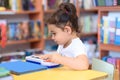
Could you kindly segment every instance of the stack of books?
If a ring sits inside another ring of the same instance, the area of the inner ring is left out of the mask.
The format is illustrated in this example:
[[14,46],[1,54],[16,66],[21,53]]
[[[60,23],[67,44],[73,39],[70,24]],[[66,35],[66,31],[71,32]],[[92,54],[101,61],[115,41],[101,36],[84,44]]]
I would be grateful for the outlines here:
[[13,78],[10,74],[10,71],[2,67],[0,67],[0,80],[13,80]]

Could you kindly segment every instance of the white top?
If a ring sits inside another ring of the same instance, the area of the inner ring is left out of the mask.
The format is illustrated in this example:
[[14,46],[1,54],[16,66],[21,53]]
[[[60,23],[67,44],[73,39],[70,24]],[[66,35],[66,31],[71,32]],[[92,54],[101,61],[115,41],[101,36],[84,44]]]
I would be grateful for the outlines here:
[[74,38],[76,39],[73,39],[70,45],[65,48],[64,49],[63,45],[59,45],[57,51],[59,53],[63,56],[72,57],[77,57],[79,55],[85,54],[86,55],[87,54],[86,51],[85,47],[81,40],[78,38]]

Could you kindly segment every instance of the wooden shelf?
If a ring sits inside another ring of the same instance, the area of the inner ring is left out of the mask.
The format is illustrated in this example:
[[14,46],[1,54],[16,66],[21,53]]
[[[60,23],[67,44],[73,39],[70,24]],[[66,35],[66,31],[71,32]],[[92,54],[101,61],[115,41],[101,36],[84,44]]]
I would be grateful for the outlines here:
[[101,11],[120,11],[120,6],[110,6],[106,7],[102,6],[100,7],[96,7],[96,9],[99,9]]
[[82,33],[81,32],[80,37],[86,37],[93,36],[97,36],[97,32],[92,32],[88,33]]
[[40,12],[38,11],[12,11],[8,10],[6,11],[0,11],[0,15],[5,15],[5,14],[9,15],[20,14],[35,14]]
[[100,50],[107,51],[113,51],[120,52],[120,46],[111,44],[100,44]]
[[37,11],[24,11],[16,12],[16,14],[35,14],[40,12],[36,10]]
[[80,7],[80,12],[98,12],[98,8],[94,8],[88,9],[81,9]]
[[27,43],[40,41],[40,39],[38,37],[37,39],[33,39],[25,40],[20,40],[16,41],[18,40],[14,41],[9,41],[8,40],[7,45],[18,44]]
[[45,10],[44,13],[52,13],[56,11],[53,9],[48,9],[50,10]]

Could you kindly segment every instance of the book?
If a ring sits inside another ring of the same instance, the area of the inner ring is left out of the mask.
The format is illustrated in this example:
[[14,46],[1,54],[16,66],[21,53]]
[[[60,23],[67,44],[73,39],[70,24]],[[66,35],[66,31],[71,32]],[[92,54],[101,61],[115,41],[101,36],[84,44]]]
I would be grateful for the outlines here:
[[117,17],[116,29],[115,38],[115,43],[116,45],[120,45],[120,17]]
[[115,36],[116,24],[116,18],[114,17],[110,17],[109,20],[109,26],[108,31],[109,29],[108,34],[108,43],[110,44],[114,44]]
[[105,0],[105,1],[106,4],[104,5],[109,6],[113,6],[113,0]]
[[98,4],[98,6],[105,6],[106,5],[105,0],[97,0]]
[[116,59],[118,58],[109,58],[108,57],[107,62],[113,64],[115,67],[116,63]]
[[120,58],[116,60],[116,67],[119,71],[120,73]]
[[0,20],[0,31],[1,41],[1,45],[3,49],[6,45],[7,39],[7,20]]
[[108,34],[109,30],[108,32],[109,22],[109,17],[107,16],[103,16],[103,26],[104,30],[103,34],[104,32],[103,37],[103,42],[104,44],[108,44]]
[[103,61],[107,61],[108,58],[111,58],[111,56],[104,56],[102,59]]
[[6,76],[10,74],[10,71],[4,68],[5,67],[0,67],[0,77],[2,77]]
[[45,66],[40,65],[28,62],[20,61],[13,61],[15,62],[10,62],[2,63],[1,62],[0,67],[3,67],[9,70],[10,70],[11,73],[18,75],[31,72],[43,70],[47,69],[47,67]]

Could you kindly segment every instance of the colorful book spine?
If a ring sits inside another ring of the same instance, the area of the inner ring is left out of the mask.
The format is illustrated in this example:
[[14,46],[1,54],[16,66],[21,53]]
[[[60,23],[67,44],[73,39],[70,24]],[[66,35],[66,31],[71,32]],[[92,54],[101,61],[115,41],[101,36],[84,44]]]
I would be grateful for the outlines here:
[[109,58],[108,57],[107,62],[112,64],[115,65],[116,65],[116,58]]
[[1,41],[1,45],[3,49],[6,45],[7,39],[7,21],[5,20],[0,20],[0,31]]
[[113,6],[113,0],[105,0],[106,6]]
[[120,72],[120,58],[118,57],[114,57],[106,56],[101,59],[103,60],[114,65],[116,69]]
[[112,57],[110,56],[104,56],[102,59],[102,60],[107,62],[107,59]]
[[106,2],[105,4],[105,0],[97,0],[98,2],[98,6],[105,6]]
[[117,0],[117,5],[120,5],[120,0]]
[[116,29],[115,38],[115,45],[120,45],[120,17],[117,17]]
[[9,2],[11,9],[11,10],[16,11],[17,9],[17,0],[10,0]]
[[116,25],[116,18],[112,17],[110,17],[109,20],[109,27],[108,40],[109,45],[110,44],[114,44],[115,35]]
[[104,33],[103,37],[104,36],[103,42],[104,44],[108,44],[108,32],[109,22],[109,18],[107,16],[103,16],[103,23]]
[[100,24],[100,42],[103,43],[104,39],[104,31],[103,22],[104,22],[102,17]]
[[120,73],[120,59],[117,59],[116,62],[116,67],[119,71]]
[[117,0],[113,0],[113,5],[116,6],[117,4]]

